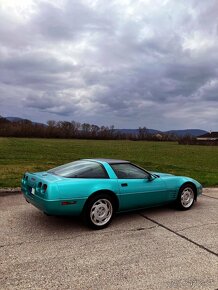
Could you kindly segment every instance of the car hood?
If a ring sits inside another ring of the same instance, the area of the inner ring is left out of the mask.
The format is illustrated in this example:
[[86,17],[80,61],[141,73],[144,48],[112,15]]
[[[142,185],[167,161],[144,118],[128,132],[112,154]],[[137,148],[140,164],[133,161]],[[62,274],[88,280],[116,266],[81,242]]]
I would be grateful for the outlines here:
[[176,175],[166,173],[154,172],[150,172],[151,174],[158,175],[160,177],[166,177],[170,176],[174,176]]

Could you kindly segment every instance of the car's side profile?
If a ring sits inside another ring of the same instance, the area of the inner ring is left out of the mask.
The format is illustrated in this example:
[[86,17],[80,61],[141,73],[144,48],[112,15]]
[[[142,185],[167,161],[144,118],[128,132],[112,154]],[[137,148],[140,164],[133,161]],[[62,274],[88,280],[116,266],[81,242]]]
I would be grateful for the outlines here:
[[169,174],[150,172],[130,162],[121,160],[109,159],[99,159],[85,159],[72,162],[44,172],[32,173],[25,173],[21,185],[22,191],[26,200],[48,215],[82,215],[87,223],[92,227],[96,229],[100,229],[106,227],[111,221],[116,212],[122,212],[151,207],[173,202],[182,210],[186,210],[191,208],[199,195],[202,193],[202,187],[200,183],[191,178],[180,176],[176,176]]

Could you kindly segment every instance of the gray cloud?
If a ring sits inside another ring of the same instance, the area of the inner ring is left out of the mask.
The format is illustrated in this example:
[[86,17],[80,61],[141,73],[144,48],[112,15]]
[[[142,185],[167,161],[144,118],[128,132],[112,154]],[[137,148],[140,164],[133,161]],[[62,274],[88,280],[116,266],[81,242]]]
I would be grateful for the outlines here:
[[117,127],[135,128],[141,125],[158,129],[185,128],[191,127],[217,130],[218,121],[217,112],[218,98],[217,94],[218,84],[218,21],[216,12],[218,7],[217,1],[184,1],[180,2],[155,0],[142,2],[125,0],[121,1],[78,1],[33,1],[24,3],[20,14],[20,6],[14,2],[13,9],[5,4],[0,7],[0,102],[2,115],[13,115],[43,121],[50,119],[72,119],[100,124],[113,124]]

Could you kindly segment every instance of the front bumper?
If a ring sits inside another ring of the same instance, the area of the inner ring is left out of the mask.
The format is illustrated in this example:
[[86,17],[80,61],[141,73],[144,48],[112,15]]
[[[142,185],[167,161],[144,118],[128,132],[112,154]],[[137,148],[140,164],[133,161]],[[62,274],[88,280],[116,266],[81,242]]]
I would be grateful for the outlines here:
[[203,189],[202,185],[198,186],[197,187],[197,196],[199,196],[203,193]]

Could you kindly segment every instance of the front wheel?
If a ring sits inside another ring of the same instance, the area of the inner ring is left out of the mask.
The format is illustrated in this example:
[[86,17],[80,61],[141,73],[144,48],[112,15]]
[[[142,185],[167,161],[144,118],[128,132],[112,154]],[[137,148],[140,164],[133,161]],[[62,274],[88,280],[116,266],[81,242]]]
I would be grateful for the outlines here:
[[114,212],[114,207],[112,199],[108,194],[100,194],[96,196],[95,196],[89,200],[84,212],[84,215],[85,221],[91,228],[98,229],[102,229],[108,226],[110,223],[112,219]]
[[195,198],[195,192],[194,187],[190,184],[186,184],[188,185],[185,185],[180,188],[177,200],[177,207],[182,210],[187,210],[191,208],[193,206]]

